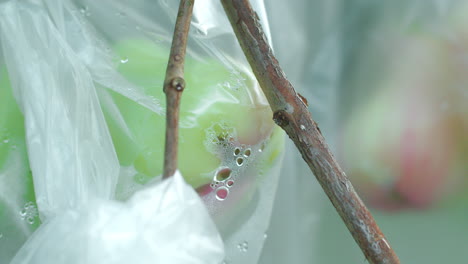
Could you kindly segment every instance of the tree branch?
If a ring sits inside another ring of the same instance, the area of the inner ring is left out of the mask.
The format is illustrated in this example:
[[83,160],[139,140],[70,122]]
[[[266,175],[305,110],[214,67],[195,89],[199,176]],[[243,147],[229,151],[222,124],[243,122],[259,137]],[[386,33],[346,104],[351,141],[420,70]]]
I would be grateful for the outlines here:
[[163,89],[166,95],[166,125],[165,148],[164,162],[163,179],[172,176],[175,172],[177,168],[178,134],[178,127],[180,103],[182,92],[185,88],[184,73],[184,64],[187,40],[189,31],[194,0],[181,0],[174,31],[172,43]]
[[338,164],[328,147],[317,125],[313,119],[305,104],[297,94],[280,67],[265,37],[257,15],[253,10],[248,0],[221,0],[222,3],[240,44],[257,78],[274,114],[273,118],[276,124],[283,128],[295,144],[344,222],[367,259],[372,264],[394,264],[401,263],[392,249],[372,216],[355,191],[347,177]]

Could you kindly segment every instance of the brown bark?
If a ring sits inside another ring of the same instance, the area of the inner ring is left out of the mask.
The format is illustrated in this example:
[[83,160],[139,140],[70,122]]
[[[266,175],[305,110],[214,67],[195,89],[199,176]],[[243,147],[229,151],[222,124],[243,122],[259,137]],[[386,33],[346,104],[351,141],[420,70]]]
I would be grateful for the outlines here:
[[257,78],[274,114],[273,118],[276,124],[283,128],[293,141],[319,182],[369,262],[373,264],[396,264],[401,262],[392,249],[369,211],[359,197],[345,174],[338,164],[327,145],[318,127],[304,103],[286,78],[268,43],[264,34],[257,15],[252,9],[248,0],[221,0],[222,3],[240,44]]
[[163,179],[173,175],[177,169],[178,133],[179,114],[181,95],[186,85],[184,79],[184,64],[187,40],[189,31],[194,0],[181,0],[175,26],[170,54],[163,88],[166,95],[166,124],[165,147]]

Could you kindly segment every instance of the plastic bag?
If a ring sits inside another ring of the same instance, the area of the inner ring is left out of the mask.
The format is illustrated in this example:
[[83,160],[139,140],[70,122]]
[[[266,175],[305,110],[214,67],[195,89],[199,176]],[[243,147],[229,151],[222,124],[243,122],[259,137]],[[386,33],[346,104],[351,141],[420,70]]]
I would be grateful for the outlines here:
[[[47,237],[59,239],[69,231],[65,225],[65,221],[74,221],[83,231],[93,227],[85,218],[75,215],[112,214],[119,206],[109,200],[125,200],[140,192],[161,173],[162,162],[164,111],[162,83],[178,3],[137,1],[130,3],[111,1],[51,1],[10,1],[0,4],[0,29],[1,41],[13,93],[25,118],[26,143],[36,192],[37,210],[30,196],[23,200],[7,197],[5,201],[13,211],[19,209],[16,204],[25,204],[29,211],[38,213],[43,224],[25,245],[15,260],[19,264],[31,257],[37,247],[39,256],[54,248],[58,241],[42,244]],[[186,181],[196,189],[207,207],[223,239],[226,251],[226,261],[234,263],[256,263],[263,245],[277,183],[282,152],[283,133],[274,127],[269,107],[250,71],[218,1],[203,1],[195,7],[193,24],[190,36],[185,69],[188,87],[184,92],[181,113],[180,136],[181,148],[179,164]],[[65,239],[70,243],[89,238],[77,233]],[[205,262],[216,260],[220,250],[213,249],[213,259],[205,255]],[[61,222],[65,229],[55,236],[51,235]],[[200,227],[213,225],[208,219],[201,219]],[[23,188],[32,188],[25,175],[22,184]],[[130,244],[128,250],[138,252],[137,243]],[[2,261],[8,261],[14,249],[7,249],[8,253]],[[9,240],[8,236],[0,240],[1,249]],[[205,241],[194,228],[193,237]],[[67,256],[83,252],[84,248],[78,248]],[[13,225],[20,226],[24,223],[14,219]],[[207,6],[212,16],[205,16]],[[24,171],[28,165],[25,161],[21,166]],[[30,234],[33,228],[28,230],[22,239]],[[68,249],[65,242],[59,249]],[[262,1],[257,1],[257,7],[262,7]]]
[[203,204],[191,186],[187,185],[180,174],[176,173],[174,177],[155,185],[149,187],[137,193],[125,203],[101,199],[92,200],[88,205],[64,211],[50,221],[45,222],[24,245],[14,258],[11,264],[36,263],[98,263],[104,261],[108,263],[211,263],[216,264],[222,262],[224,255],[224,250],[221,239]]

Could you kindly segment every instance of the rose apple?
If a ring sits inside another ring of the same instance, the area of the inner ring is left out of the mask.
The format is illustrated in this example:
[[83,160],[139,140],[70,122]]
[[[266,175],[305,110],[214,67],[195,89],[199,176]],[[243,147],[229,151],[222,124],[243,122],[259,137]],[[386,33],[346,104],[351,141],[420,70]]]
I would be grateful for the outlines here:
[[[383,209],[426,208],[435,204],[450,192],[458,190],[455,186],[466,186],[466,163],[463,159],[466,154],[467,145],[466,136],[466,103],[459,86],[467,83],[466,67],[458,63],[457,54],[461,50],[454,50],[450,43],[421,33],[414,33],[394,43],[397,48],[393,52],[399,53],[392,65],[392,59],[385,60],[390,66],[385,75],[372,85],[374,92],[367,103],[359,105],[344,126],[343,145],[341,157],[350,176],[359,191],[373,205]],[[467,45],[464,52],[468,51]]]
[[[281,151],[283,145],[281,135],[275,140],[269,140],[275,134],[282,134],[273,123],[271,111],[254,78],[234,61],[229,61],[230,68],[211,58],[191,57],[189,51],[185,60],[185,75],[186,87],[182,96],[180,115],[179,168],[186,181],[203,194],[211,192],[216,186],[216,174],[223,174],[222,168],[233,171],[246,164],[243,160],[264,160],[259,166],[268,166],[266,160],[273,161]],[[106,111],[106,117],[120,162],[124,166],[134,166],[140,177],[148,179],[162,174],[165,122],[165,113],[156,113],[121,95],[113,93],[113,99],[119,111],[117,114]],[[147,96],[160,102],[165,108],[165,97],[162,88],[170,48],[144,39],[126,39],[116,42],[114,49],[120,60],[118,70],[127,80],[143,89]],[[226,181],[229,176],[219,176],[219,182]],[[260,145],[266,150],[259,157]],[[117,116],[121,117],[125,124],[119,123]],[[234,161],[227,165],[227,160]],[[262,159],[268,155],[269,159]],[[273,147],[267,148],[270,143]]]

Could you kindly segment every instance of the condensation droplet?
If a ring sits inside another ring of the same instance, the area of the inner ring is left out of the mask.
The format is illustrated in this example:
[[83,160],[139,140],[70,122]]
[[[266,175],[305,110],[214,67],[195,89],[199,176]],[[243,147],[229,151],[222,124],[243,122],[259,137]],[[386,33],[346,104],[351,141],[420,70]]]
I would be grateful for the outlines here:
[[225,187],[221,187],[216,190],[216,198],[221,201],[225,200],[227,197],[229,193],[229,190]]
[[32,216],[28,216],[30,217],[26,217],[28,218],[26,219],[28,223],[32,225],[33,223],[34,225],[35,220],[34,222],[34,217]]
[[231,177],[231,172],[232,172],[230,168],[225,167],[225,168],[220,169],[216,174],[215,180],[216,179],[218,181],[224,181]]
[[234,181],[233,180],[229,180],[226,184],[227,187],[232,187],[234,185]]
[[265,148],[265,142],[263,142],[260,147],[258,151],[260,152],[264,152],[263,151]]
[[237,246],[240,251],[243,252],[247,252],[248,250],[248,242],[245,241],[241,243]]
[[244,151],[244,155],[245,157],[249,157],[251,154],[251,149],[249,148]]
[[124,64],[128,62],[129,60],[126,56],[125,58],[123,58],[119,61],[123,64]]
[[235,156],[239,155],[241,151],[239,148],[235,148],[234,153]]
[[20,213],[21,219],[26,220],[28,223],[33,224],[35,220],[35,219],[38,215],[38,212],[36,207],[34,203],[32,202],[27,202],[20,211]]
[[242,166],[244,161],[244,159],[240,157],[236,159],[236,163],[238,166]]
[[26,210],[24,207],[20,212],[20,214],[22,217],[26,216],[27,211]]

